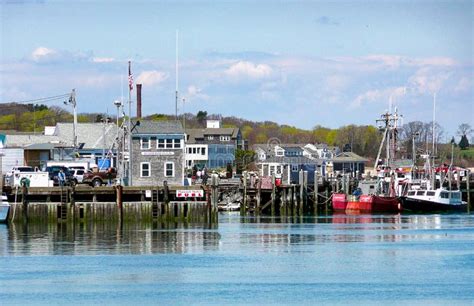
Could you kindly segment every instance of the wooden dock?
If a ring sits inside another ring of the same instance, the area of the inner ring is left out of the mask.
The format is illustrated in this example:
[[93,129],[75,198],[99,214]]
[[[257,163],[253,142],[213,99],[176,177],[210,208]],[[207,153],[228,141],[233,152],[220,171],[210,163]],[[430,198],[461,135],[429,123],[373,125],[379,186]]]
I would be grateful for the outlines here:
[[[215,193],[216,189],[212,186],[173,187],[159,186],[125,187],[121,186],[101,187],[78,186],[76,187],[34,187],[28,188],[24,187],[11,190],[8,196],[11,207],[9,215],[9,222],[47,223],[74,222],[161,222],[198,222],[217,223],[217,206]],[[177,190],[203,191],[203,197],[177,197]]]

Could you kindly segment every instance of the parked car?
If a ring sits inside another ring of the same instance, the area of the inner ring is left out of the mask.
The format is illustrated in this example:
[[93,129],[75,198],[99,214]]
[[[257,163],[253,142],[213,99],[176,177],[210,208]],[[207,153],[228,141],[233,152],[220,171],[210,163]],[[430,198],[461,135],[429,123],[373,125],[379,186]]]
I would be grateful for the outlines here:
[[117,173],[115,168],[109,168],[108,170],[104,171],[88,171],[88,172],[84,174],[82,183],[88,184],[95,187],[102,186],[105,182],[106,184],[109,180],[113,181],[116,179]]
[[54,185],[59,185],[59,182],[58,175],[61,169],[65,174],[65,179],[66,177],[65,184],[68,185],[73,185],[75,184],[75,180],[73,175],[70,170],[66,167],[62,166],[48,166],[50,167],[46,167],[45,171],[49,173],[49,179],[54,181]]
[[83,183],[83,178],[85,173],[86,173],[84,169],[82,168],[74,168],[70,169],[70,171],[72,174],[74,178],[75,184]]

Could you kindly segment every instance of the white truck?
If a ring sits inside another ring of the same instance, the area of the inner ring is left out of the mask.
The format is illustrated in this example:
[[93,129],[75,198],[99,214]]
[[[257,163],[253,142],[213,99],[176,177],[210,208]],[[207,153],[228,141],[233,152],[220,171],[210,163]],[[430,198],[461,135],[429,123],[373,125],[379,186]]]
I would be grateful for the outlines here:
[[31,172],[16,172],[5,176],[5,181],[6,185],[13,187],[21,187],[21,183],[24,178],[29,179],[29,187],[53,187],[53,181],[49,179],[49,173],[40,171],[35,171]]
[[57,166],[64,166],[64,167],[77,169],[81,168],[87,171],[92,168],[98,166],[94,163],[92,163],[88,160],[77,160],[75,161],[47,161],[46,163],[46,167]]

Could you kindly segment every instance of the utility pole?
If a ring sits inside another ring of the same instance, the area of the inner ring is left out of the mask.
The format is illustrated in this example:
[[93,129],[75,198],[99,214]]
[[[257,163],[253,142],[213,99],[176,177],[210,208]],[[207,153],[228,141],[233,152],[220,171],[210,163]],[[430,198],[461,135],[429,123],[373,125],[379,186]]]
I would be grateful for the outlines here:
[[131,125],[132,109],[131,92],[133,89],[133,78],[131,72],[131,61],[128,62],[129,66],[129,102],[129,107],[128,128],[128,150],[129,154],[128,173],[128,185],[131,186],[132,184],[132,130],[131,132],[132,124]]

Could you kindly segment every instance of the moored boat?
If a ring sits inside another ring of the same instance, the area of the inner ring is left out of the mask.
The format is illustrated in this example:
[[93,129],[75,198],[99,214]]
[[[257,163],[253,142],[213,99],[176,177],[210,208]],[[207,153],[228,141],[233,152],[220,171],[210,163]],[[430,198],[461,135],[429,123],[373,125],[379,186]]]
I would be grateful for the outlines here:
[[349,201],[346,208],[346,212],[374,213],[377,212],[393,212],[397,213],[402,211],[402,205],[397,197],[382,196],[372,195],[361,195],[358,200],[354,201]]
[[408,191],[407,195],[400,198],[403,206],[405,210],[416,212],[455,212],[453,211],[462,212],[467,211],[467,202],[462,201],[461,196],[461,191],[457,190],[448,190],[443,188],[439,188],[434,190],[412,190]]
[[347,202],[347,198],[345,194],[341,193],[334,193],[332,196],[332,205],[333,211],[342,212],[343,212],[346,210]]
[[8,202],[7,196],[6,195],[2,195],[1,199],[0,208],[0,223],[4,223],[7,222],[8,215],[10,207],[10,205]]

